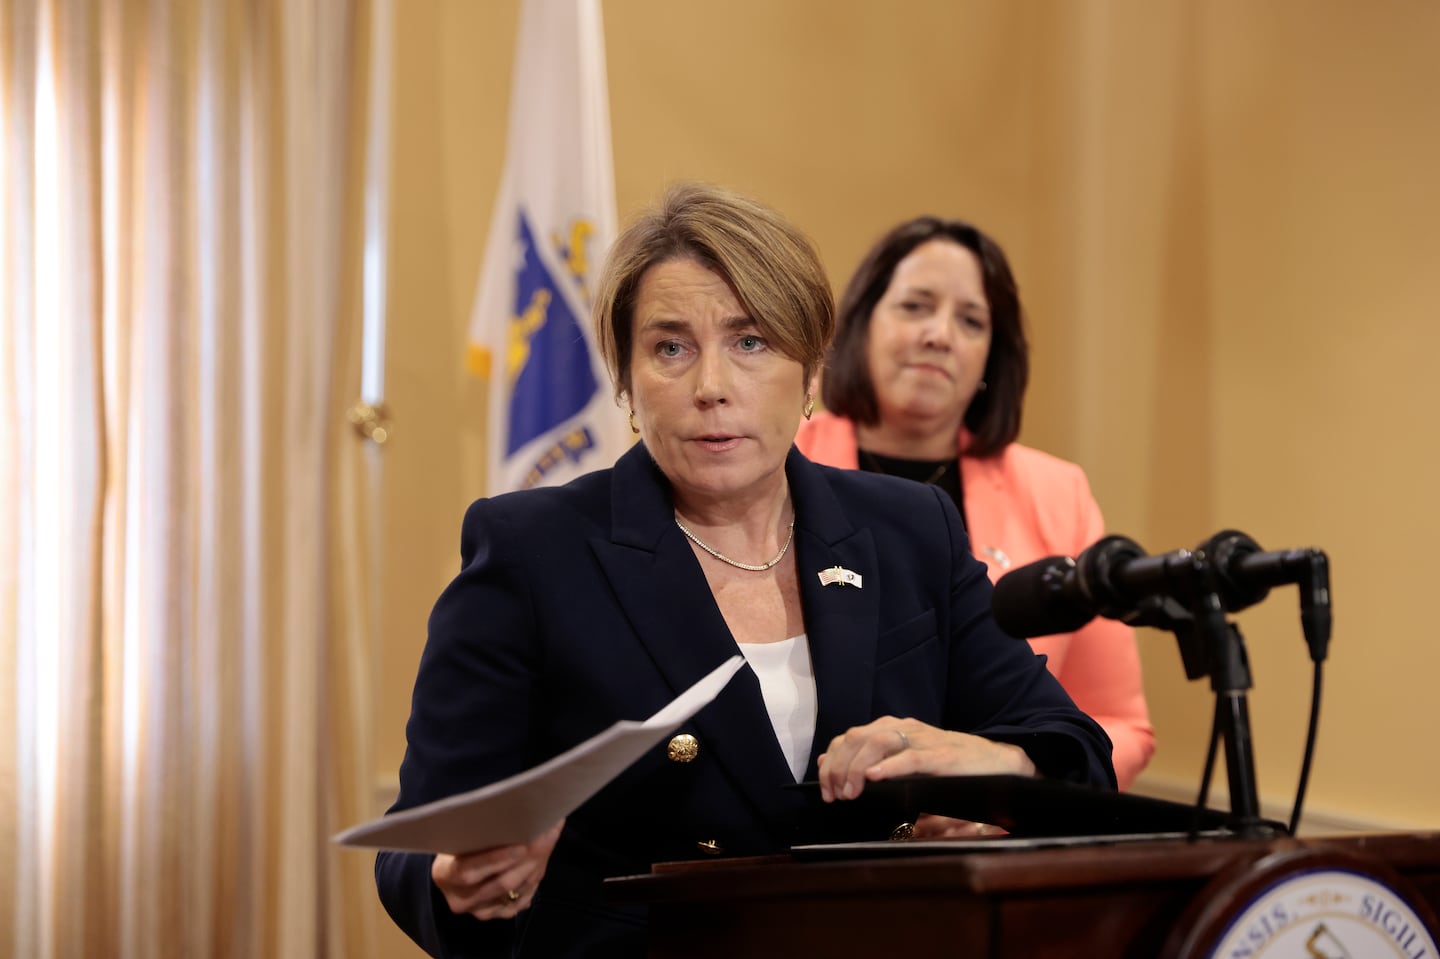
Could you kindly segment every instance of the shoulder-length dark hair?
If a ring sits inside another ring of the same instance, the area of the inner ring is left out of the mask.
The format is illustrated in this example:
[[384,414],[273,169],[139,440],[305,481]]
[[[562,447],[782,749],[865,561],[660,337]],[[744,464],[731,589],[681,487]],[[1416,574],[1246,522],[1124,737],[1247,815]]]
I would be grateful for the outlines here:
[[964,414],[964,424],[972,439],[964,454],[979,457],[994,455],[1017,438],[1020,428],[1023,398],[1028,379],[1028,350],[1017,286],[1002,248],[984,232],[965,222],[922,216],[896,226],[872,248],[850,279],[838,307],[836,336],[828,358],[822,386],[822,398],[827,410],[869,427],[879,423],[879,408],[867,360],[867,342],[873,311],[889,286],[899,263],[920,245],[932,240],[950,240],[974,253],[980,265],[991,318],[992,338],[983,378],[987,387],[975,395]]

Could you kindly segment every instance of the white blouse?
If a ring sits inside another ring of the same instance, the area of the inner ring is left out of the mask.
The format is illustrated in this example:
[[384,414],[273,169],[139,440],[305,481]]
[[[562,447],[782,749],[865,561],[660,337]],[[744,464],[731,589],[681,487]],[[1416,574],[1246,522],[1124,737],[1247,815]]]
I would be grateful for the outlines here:
[[762,644],[743,643],[738,645],[758,679],[767,710],[778,741],[796,780],[800,781],[805,773],[814,737],[817,712],[817,696],[807,637],[804,633],[782,641]]

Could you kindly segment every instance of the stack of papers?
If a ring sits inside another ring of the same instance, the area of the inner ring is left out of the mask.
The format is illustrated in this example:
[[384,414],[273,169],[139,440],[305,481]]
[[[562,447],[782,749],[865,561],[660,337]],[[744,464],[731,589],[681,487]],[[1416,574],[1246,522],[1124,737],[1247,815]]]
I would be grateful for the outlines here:
[[588,740],[538,766],[504,780],[473,790],[357,825],[335,836],[333,841],[346,846],[411,851],[459,854],[504,845],[527,843],[571,813],[657,743],[715,699],[746,660],[737,653],[645,721],[622,720]]

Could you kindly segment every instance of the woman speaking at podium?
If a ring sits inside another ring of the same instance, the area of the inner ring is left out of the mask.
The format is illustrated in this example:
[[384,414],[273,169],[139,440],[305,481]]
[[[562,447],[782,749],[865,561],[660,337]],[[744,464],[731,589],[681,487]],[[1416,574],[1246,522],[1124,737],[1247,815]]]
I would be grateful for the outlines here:
[[[798,422],[813,411],[816,376],[835,322],[829,285],[810,242],[769,208],[720,189],[682,185],[621,233],[610,253],[594,299],[595,333],[639,442],[613,466],[562,486],[508,494],[474,503],[463,521],[461,571],[435,605],[414,691],[396,811],[492,783],[539,764],[623,718],[646,717],[739,650],[749,663],[673,740],[649,752],[556,827],[526,845],[441,855],[383,852],[375,864],[380,896],[400,927],[435,956],[644,955],[645,910],[606,901],[603,878],[649,871],[654,862],[783,852],[796,842],[885,837],[823,832],[825,818],[878,779],[916,773],[1016,773],[1113,787],[1109,742],[1025,645],[1001,634],[990,618],[986,569],[970,555],[955,504],[932,488],[860,472],[815,466],[791,446]],[[818,779],[825,804],[786,784]]]

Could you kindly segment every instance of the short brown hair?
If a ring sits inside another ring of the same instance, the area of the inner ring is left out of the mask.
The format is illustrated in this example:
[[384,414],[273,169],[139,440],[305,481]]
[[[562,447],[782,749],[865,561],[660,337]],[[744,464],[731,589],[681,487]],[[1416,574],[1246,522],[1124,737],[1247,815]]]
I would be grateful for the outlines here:
[[618,237],[606,257],[591,314],[599,348],[611,375],[617,399],[630,392],[634,305],[640,282],[647,270],[665,261],[693,259],[725,278],[762,334],[780,354],[802,363],[807,381],[822,362],[836,324],[833,295],[819,257],[808,238],[769,207],[720,187],[695,182],[672,185],[655,207],[640,214]]
[[924,215],[896,226],[871,249],[848,283],[840,302],[836,336],[827,362],[821,396],[827,410],[869,427],[879,423],[879,407],[869,369],[866,349],[872,313],[890,285],[897,265],[919,246],[931,240],[949,240],[969,250],[978,259],[991,315],[992,338],[983,378],[987,388],[974,396],[964,414],[964,423],[972,438],[965,454],[982,458],[999,452],[1019,436],[1023,399],[1028,379],[1028,350],[1017,286],[1002,248],[981,230],[965,222]]

